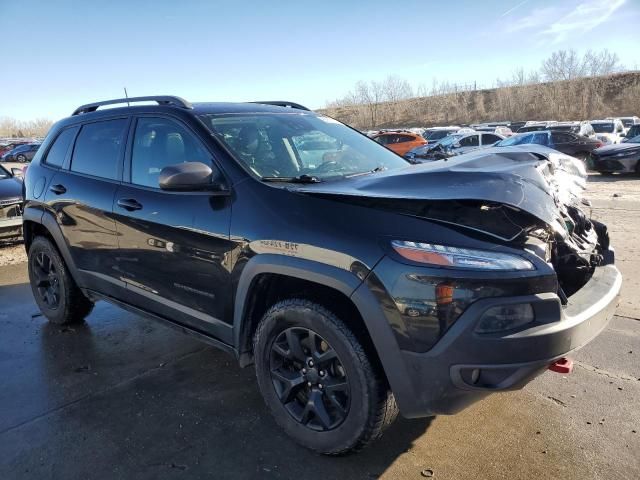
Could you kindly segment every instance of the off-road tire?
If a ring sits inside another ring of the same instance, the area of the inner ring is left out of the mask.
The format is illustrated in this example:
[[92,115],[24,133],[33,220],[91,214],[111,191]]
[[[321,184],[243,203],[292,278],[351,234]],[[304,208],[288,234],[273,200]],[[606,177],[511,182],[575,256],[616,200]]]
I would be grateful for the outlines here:
[[[33,240],[28,253],[28,270],[31,287],[35,300],[43,315],[52,323],[59,325],[81,323],[90,313],[94,305],[82,292],[74,281],[56,247],[46,237],[38,236]],[[54,309],[45,301],[39,290],[36,271],[37,265],[37,258],[39,254],[43,254],[50,259],[56,274],[59,294],[58,304]]]
[[[288,299],[276,303],[265,313],[256,330],[253,345],[257,379],[262,396],[276,421],[296,442],[309,449],[327,455],[341,455],[360,450],[379,437],[383,432],[397,417],[398,411],[394,397],[383,374],[367,354],[361,343],[344,322],[324,307],[305,299]],[[312,331],[327,341],[338,356],[345,373],[350,393],[350,406],[342,423],[333,429],[326,431],[315,431],[304,425],[292,416],[281,401],[272,381],[270,362],[272,346],[281,333],[293,327],[298,327]]]

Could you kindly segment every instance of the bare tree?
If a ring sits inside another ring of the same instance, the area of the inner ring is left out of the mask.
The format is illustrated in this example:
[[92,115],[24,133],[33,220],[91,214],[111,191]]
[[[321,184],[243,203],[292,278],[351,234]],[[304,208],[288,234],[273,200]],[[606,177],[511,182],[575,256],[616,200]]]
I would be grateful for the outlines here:
[[398,76],[390,75],[381,84],[385,101],[395,102],[413,97],[413,89],[407,80]]
[[13,118],[4,117],[0,119],[0,136],[5,137],[12,137],[16,138],[21,137],[44,137],[53,123],[51,120],[43,119],[42,118],[28,121],[19,121]]
[[599,52],[587,51],[581,59],[575,50],[561,50],[553,52],[551,56],[543,61],[541,69],[542,76],[548,81],[569,80],[586,76],[596,76],[614,73],[623,69],[623,67],[619,62],[619,57],[605,49]]
[[590,76],[599,76],[614,73],[624,69],[624,67],[620,64],[618,55],[610,52],[606,49],[599,52],[594,52],[590,50],[585,53],[583,60],[583,66],[584,74]]
[[560,50],[552,53],[551,56],[543,61],[541,69],[542,74],[547,81],[569,80],[583,76],[583,68],[582,63],[576,51],[572,49],[570,50]]

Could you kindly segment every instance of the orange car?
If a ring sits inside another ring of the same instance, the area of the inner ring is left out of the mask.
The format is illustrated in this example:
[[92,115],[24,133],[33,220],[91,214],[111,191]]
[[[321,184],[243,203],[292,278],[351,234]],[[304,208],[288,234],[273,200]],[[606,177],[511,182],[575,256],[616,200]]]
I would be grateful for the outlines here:
[[385,132],[374,135],[372,138],[396,153],[400,155],[404,155],[410,150],[414,148],[428,143],[422,136],[409,132]]

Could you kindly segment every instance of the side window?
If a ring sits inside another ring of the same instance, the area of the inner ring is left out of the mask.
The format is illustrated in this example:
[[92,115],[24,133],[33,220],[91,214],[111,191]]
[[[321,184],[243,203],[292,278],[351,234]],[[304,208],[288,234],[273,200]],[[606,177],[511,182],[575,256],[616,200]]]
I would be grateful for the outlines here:
[[532,144],[547,145],[548,143],[548,137],[546,133],[537,133],[533,135]]
[[552,139],[554,143],[561,144],[570,143],[574,141],[575,139],[574,137],[566,133],[558,132],[552,132]]
[[413,141],[414,139],[415,138],[407,135],[399,135],[399,139],[398,139],[397,143],[401,143]]
[[479,146],[479,136],[477,135],[473,135],[466,137],[459,141],[461,147],[472,147]]
[[212,167],[211,156],[204,148],[198,139],[184,127],[171,119],[162,118],[140,117],[137,122],[134,137],[131,161],[131,183],[144,186],[158,188],[160,171],[167,166],[187,162],[202,162]]
[[58,168],[62,167],[67,153],[77,131],[77,127],[76,127],[63,130],[54,141],[47,154],[44,163]]
[[75,145],[71,162],[71,171],[88,174],[109,179],[117,179],[117,168],[123,144],[128,123],[128,119],[116,119],[83,125],[77,138]]
[[383,135],[376,137],[375,140],[382,145],[387,145],[389,142],[389,136],[387,135]]
[[482,145],[491,145],[501,140],[501,138],[496,135],[490,134],[483,134],[482,137]]

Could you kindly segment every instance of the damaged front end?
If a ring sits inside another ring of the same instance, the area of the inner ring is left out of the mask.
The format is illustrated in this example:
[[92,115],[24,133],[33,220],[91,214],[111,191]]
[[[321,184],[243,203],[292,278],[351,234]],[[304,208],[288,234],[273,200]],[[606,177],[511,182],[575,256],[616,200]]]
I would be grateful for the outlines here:
[[536,255],[552,267],[556,273],[559,286],[557,294],[563,302],[587,283],[597,266],[613,262],[613,253],[609,248],[609,239],[606,226],[589,218],[588,203],[582,197],[586,184],[587,175],[583,164],[578,160],[545,147],[528,145],[512,147],[497,147],[473,152],[442,161],[419,165],[398,171],[390,171],[349,182],[332,182],[312,188],[300,187],[307,193],[438,222],[485,238],[490,237],[500,243],[525,250]]

